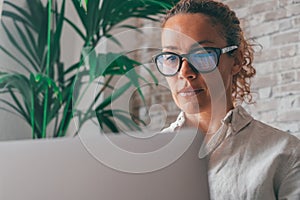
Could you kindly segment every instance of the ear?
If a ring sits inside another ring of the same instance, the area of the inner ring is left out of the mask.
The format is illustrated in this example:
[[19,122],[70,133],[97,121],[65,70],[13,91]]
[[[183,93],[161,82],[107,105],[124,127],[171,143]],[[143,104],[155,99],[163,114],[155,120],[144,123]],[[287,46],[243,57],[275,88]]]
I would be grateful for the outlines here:
[[240,69],[241,71],[242,66],[240,65],[234,65],[232,68],[232,75],[237,75],[235,74],[239,73]]
[[242,60],[243,56],[241,51],[238,51],[234,53],[236,54],[232,56],[234,56],[234,66],[232,68],[232,75],[236,75],[242,68]]

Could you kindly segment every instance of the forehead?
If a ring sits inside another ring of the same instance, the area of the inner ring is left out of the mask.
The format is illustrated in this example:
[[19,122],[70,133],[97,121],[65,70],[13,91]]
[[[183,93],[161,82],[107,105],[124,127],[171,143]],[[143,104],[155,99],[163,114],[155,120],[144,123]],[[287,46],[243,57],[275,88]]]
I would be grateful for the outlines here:
[[162,34],[162,47],[170,49],[177,49],[183,51],[187,51],[194,48],[206,46],[217,47],[222,47],[226,46],[225,40],[221,33],[220,26],[213,23],[208,16],[201,14],[178,14],[173,16],[166,21]]

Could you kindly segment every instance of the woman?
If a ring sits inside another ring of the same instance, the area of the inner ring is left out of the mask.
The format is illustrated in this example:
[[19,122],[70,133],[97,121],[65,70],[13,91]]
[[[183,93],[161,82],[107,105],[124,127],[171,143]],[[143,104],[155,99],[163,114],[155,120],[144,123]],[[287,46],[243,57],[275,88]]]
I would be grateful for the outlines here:
[[252,65],[253,55],[252,46],[247,42],[241,29],[239,20],[231,9],[222,3],[209,0],[182,0],[168,12],[163,22],[162,43],[162,52],[154,58],[158,69],[166,78],[172,93],[174,101],[182,111],[175,122],[163,131],[174,131],[185,126],[197,127],[206,137],[206,148],[200,150],[200,156],[209,156],[209,180],[212,199],[300,199],[300,141],[295,137],[255,120],[239,105],[242,101],[251,102],[250,86],[249,79],[255,75],[255,70]]

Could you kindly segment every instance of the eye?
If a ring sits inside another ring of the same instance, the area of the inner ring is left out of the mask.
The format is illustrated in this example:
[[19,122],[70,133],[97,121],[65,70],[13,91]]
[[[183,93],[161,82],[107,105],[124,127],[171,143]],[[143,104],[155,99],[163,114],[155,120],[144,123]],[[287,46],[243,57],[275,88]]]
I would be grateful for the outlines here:
[[208,59],[212,59],[213,57],[213,53],[209,53],[205,52],[207,53],[202,53],[190,54],[190,59],[195,62],[200,62],[204,61]]
[[164,59],[164,64],[169,66],[172,65],[172,67],[175,63],[175,65],[177,64],[179,59],[178,56],[171,54],[166,54],[165,56],[164,54],[163,61]]
[[165,61],[166,60],[170,62],[175,61],[177,60],[177,56],[173,55],[166,55]]
[[210,71],[214,69],[216,65],[216,59],[215,54],[212,50],[211,52],[205,52],[192,54],[191,53],[189,58],[191,63],[197,70],[201,72],[205,72]]

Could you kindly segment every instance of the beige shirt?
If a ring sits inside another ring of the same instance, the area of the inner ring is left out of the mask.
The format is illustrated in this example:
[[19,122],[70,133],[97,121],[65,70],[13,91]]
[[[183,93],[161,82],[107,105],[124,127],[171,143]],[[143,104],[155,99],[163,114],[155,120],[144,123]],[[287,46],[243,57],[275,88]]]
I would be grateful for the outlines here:
[[[294,136],[269,126],[252,118],[240,105],[234,109],[230,111],[222,121],[222,125],[219,129],[207,143],[205,150],[200,150],[200,157],[209,155],[209,171],[208,171],[211,199],[218,199],[223,200],[228,199],[236,200],[240,199],[245,200],[268,200],[279,199],[300,200],[300,140]],[[185,120],[184,113],[180,113],[176,121],[169,127],[163,130],[163,132],[174,131],[182,126]]]

